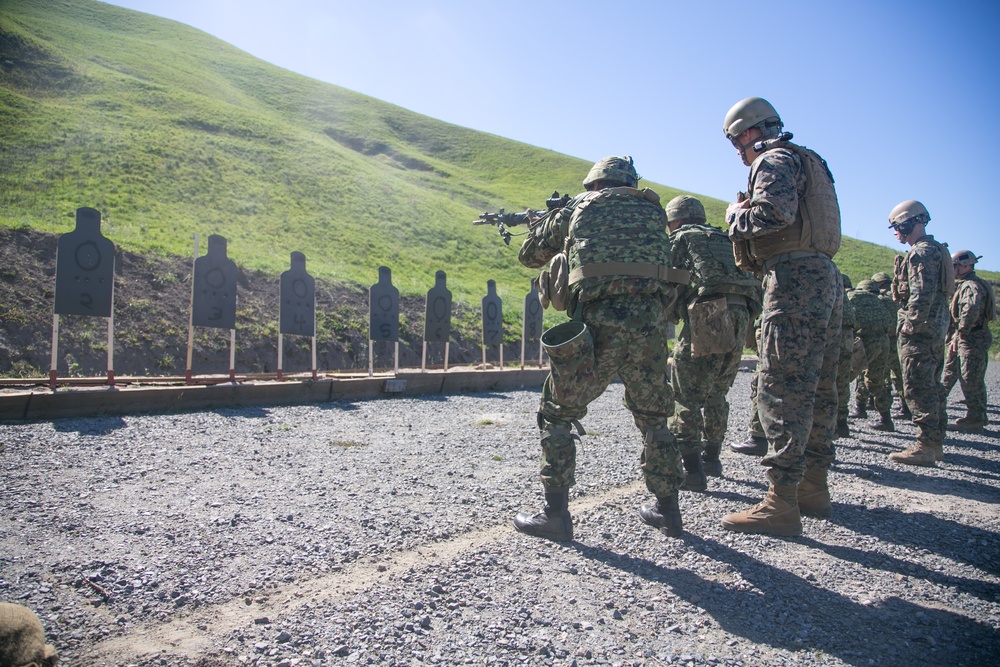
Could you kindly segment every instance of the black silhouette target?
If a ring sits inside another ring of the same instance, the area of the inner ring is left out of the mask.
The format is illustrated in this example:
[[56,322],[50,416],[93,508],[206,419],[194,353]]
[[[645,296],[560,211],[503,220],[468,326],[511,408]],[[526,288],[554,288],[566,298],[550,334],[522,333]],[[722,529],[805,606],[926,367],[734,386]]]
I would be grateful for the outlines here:
[[539,294],[536,283],[532,282],[531,290],[525,297],[524,304],[523,337],[525,343],[538,343],[543,332],[543,322],[544,310],[541,305],[539,298]]
[[315,280],[305,270],[306,259],[302,252],[291,252],[290,269],[281,274],[280,283],[280,301],[279,312],[280,334],[315,336]]
[[426,301],[425,323],[424,338],[426,342],[445,343],[450,339],[450,326],[452,303],[452,293],[446,288],[446,275],[444,271],[436,271],[435,286],[428,291]]
[[114,268],[114,244],[100,233],[101,213],[94,208],[82,207],[76,210],[76,229],[60,236],[57,247],[55,299],[54,313],[59,314],[110,317],[112,312]]
[[496,293],[496,284],[494,280],[487,281],[488,294],[482,300],[483,326],[482,324],[483,345],[488,347],[501,345],[503,340],[502,300]]
[[192,322],[193,326],[229,329],[236,329],[236,292],[238,272],[235,262],[227,257],[227,240],[219,235],[210,235],[208,239],[208,249],[206,255],[195,259],[192,313]]
[[391,271],[388,267],[380,266],[378,283],[370,287],[370,328],[369,339],[373,341],[385,341],[394,342],[398,341],[399,325],[399,292],[391,283]]

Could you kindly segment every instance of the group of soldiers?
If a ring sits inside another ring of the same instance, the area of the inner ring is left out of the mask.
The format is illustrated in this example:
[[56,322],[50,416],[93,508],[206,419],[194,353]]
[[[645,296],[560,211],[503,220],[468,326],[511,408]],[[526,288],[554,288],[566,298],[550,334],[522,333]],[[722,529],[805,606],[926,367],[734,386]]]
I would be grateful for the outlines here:
[[[893,276],[881,272],[853,288],[831,260],[841,245],[841,219],[833,178],[824,160],[814,151],[793,143],[773,105],[759,97],[740,100],[725,116],[723,131],[750,170],[747,189],[726,210],[727,231],[707,225],[704,207],[697,198],[682,195],[662,206],[656,193],[640,186],[631,157],[608,157],[595,164],[583,182],[585,190],[563,206],[532,221],[518,257],[529,268],[552,267],[540,277],[547,292],[568,294],[564,307],[570,320],[543,333],[542,343],[550,357],[551,371],[543,387],[537,419],[541,435],[541,477],[546,501],[540,513],[518,513],[513,522],[519,532],[555,540],[574,538],[568,491],[575,483],[576,449],[588,407],[617,375],[625,386],[624,401],[642,435],[641,471],[654,501],[639,508],[640,520],[673,537],[683,533],[678,490],[705,491],[710,476],[722,476],[721,453],[730,410],[726,398],[749,340],[759,353],[752,394],[753,419],[748,442],[729,445],[735,451],[760,455],[770,483],[763,501],[721,519],[725,530],[778,535],[801,535],[801,514],[828,518],[832,509],[827,477],[834,458],[833,439],[848,434],[847,410],[853,358],[864,355],[855,408],[872,400],[879,416],[870,426],[893,431],[889,378],[894,370],[902,408],[917,427],[916,443],[889,458],[903,464],[932,465],[943,458],[946,389],[961,381],[969,413],[957,426],[973,433],[987,424],[984,379],[994,305],[991,287],[972,271],[978,257],[966,250],[949,257],[946,247],[924,232],[930,217],[920,202],[904,201],[889,214],[889,226],[910,251],[897,259]],[[667,344],[673,321],[681,323],[672,353]]]

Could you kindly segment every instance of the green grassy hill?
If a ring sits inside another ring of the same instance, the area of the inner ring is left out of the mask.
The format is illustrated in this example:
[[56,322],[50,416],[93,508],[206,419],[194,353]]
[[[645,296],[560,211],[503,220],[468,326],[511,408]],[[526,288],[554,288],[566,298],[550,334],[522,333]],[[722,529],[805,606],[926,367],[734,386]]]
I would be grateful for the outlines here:
[[[506,303],[519,303],[534,273],[517,264],[515,247],[504,247],[494,230],[469,224],[481,210],[538,208],[553,190],[575,193],[595,156],[572,157],[438,121],[374,99],[275,67],[189,26],[90,0],[0,0],[0,227],[62,233],[72,230],[75,208],[88,205],[103,211],[103,233],[124,250],[154,256],[191,255],[193,235],[221,234],[229,240],[229,256],[242,267],[275,275],[288,268],[291,251],[305,252],[308,271],[319,280],[367,287],[376,281],[379,264],[392,268],[394,282],[404,295],[423,295],[432,285],[435,270],[445,270],[456,301],[477,305],[492,277]],[[836,261],[855,281],[892,266],[892,249],[848,239]],[[721,223],[726,202],[704,198],[711,222]],[[643,181],[667,200],[682,191]]]

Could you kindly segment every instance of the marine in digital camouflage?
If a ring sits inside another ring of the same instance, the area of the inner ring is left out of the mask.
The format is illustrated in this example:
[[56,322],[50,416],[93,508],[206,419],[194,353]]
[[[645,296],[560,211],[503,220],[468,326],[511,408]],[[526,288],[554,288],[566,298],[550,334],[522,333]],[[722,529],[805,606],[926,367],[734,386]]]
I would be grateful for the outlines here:
[[[765,264],[763,308],[757,405],[764,431],[775,452],[761,460],[769,468],[768,477],[774,485],[797,485],[807,467],[827,471],[834,458],[833,439],[838,406],[836,380],[840,354],[840,337],[844,294],[841,275],[829,256],[813,251],[807,244],[797,251],[773,258]],[[771,235],[796,223],[801,199],[806,195],[808,183],[799,155],[791,150],[777,148],[759,156],[751,170],[755,177],[748,185],[748,198],[741,208],[734,209],[728,236],[734,241],[751,241]]]
[[[760,310],[760,282],[750,274],[737,268],[733,256],[732,245],[725,233],[706,224],[673,224],[676,228],[670,233],[672,266],[690,271],[691,283],[680,289],[676,311],[677,318],[683,322],[673,349],[674,371],[672,381],[676,405],[670,428],[679,441],[682,450],[701,449],[704,441],[716,448],[723,443],[728,424],[729,407],[726,396],[737,374],[750,321]],[[715,323],[721,330],[705,331],[692,325],[692,307],[719,299],[725,301],[726,314]],[[728,341],[717,346],[718,352],[699,354],[692,340],[695,330],[716,341]]]
[[[895,353],[890,346],[889,334],[895,327],[895,323],[879,299],[876,286],[869,280],[859,282],[858,288],[848,293],[848,298],[854,310],[859,335],[865,347],[867,367],[859,379],[859,386],[863,384],[868,394],[874,398],[876,409],[883,418],[888,420],[892,405],[892,400],[889,391],[889,356]],[[863,405],[867,397],[858,397]]]
[[946,396],[950,393],[956,383],[960,383],[964,395],[967,414],[957,423],[974,429],[988,424],[987,393],[985,378],[989,357],[989,349],[992,343],[992,335],[988,325],[995,315],[995,297],[991,286],[971,270],[960,279],[950,305],[951,323],[946,342],[947,353],[942,384]]
[[917,428],[917,443],[940,450],[945,434],[946,416],[944,391],[941,380],[945,349],[945,340],[950,320],[949,295],[942,279],[942,268],[945,262],[950,266],[950,256],[931,236],[925,234],[914,242],[906,256],[897,258],[893,281],[893,292],[900,306],[897,324],[898,353],[903,375],[905,400],[912,414],[912,420]]
[[[601,395],[617,373],[625,386],[625,402],[644,438],[641,465],[647,488],[659,498],[675,493],[684,479],[678,446],[666,425],[675,408],[668,375],[669,312],[676,297],[676,286],[666,280],[632,275],[603,275],[583,279],[571,285],[568,312],[573,319],[586,323],[593,341],[593,354],[574,359],[551,360],[552,370],[544,385],[538,413],[542,453],[541,477],[546,489],[565,489],[575,484],[577,435],[572,433],[573,422],[586,416],[588,404]],[[654,192],[623,187],[584,192],[542,223],[531,228],[519,252],[519,260],[528,267],[539,268],[560,252],[567,251],[570,271],[609,262],[642,263],[669,267],[670,242],[666,232],[665,213]]]
[[854,310],[848,298],[843,299],[842,326],[837,376],[837,394],[838,398],[837,421],[837,429],[840,430],[846,427],[849,414],[850,385],[854,378],[852,370],[852,362],[857,326]]

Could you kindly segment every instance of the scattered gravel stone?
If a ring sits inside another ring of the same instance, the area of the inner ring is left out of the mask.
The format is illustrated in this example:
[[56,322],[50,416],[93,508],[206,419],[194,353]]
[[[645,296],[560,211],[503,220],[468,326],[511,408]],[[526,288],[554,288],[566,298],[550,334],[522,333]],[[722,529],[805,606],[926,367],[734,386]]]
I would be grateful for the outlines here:
[[[578,453],[577,485],[570,495],[577,540],[554,544],[515,533],[510,522],[515,512],[542,506],[538,473],[537,390],[130,416],[0,425],[4,449],[0,455],[0,599],[26,604],[38,614],[66,666],[320,667],[327,665],[702,665],[749,666],[986,665],[1000,660],[1000,427],[979,435],[948,433],[945,462],[935,468],[907,468],[887,459],[914,439],[913,425],[897,422],[897,433],[881,433],[852,419],[852,436],[837,442],[838,461],[831,475],[835,512],[830,520],[805,519],[800,539],[723,532],[718,519],[762,499],[767,483],[756,458],[723,452],[724,478],[710,478],[708,492],[680,494],[686,534],[673,540],[641,524],[635,510],[649,499],[637,468],[641,445],[619,384],[592,405]],[[744,437],[750,374],[741,373],[731,393],[730,441]],[[1000,397],[1000,364],[990,364],[990,395]],[[949,407],[953,419],[963,413],[957,387]],[[990,418],[1000,424],[1000,407],[993,404]]]

